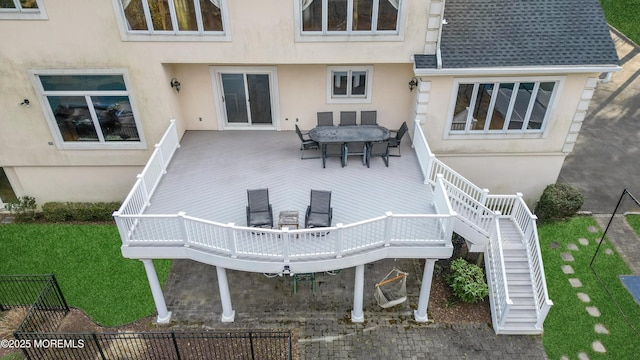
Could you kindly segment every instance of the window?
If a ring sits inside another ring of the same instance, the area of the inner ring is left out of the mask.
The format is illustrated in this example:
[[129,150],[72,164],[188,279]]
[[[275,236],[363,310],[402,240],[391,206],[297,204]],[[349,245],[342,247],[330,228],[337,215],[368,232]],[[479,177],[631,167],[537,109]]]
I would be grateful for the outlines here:
[[399,24],[400,0],[299,0],[301,19],[300,23],[302,34],[317,35],[346,35],[398,34]]
[[551,107],[550,105],[559,81],[532,81],[492,82],[486,81],[470,82],[462,81],[457,84],[456,101],[450,128],[450,134],[466,133],[470,134],[481,133],[519,133],[542,132],[545,121],[548,117]]
[[44,107],[48,113],[51,128],[59,147],[67,149],[78,148],[144,148],[145,146],[141,138],[140,128],[134,114],[134,108],[126,87],[125,76],[121,73],[80,74],[74,73],[54,73],[40,72],[35,75],[37,86],[42,94]]
[[41,3],[41,0],[0,0],[0,19],[47,19],[47,16]]
[[176,35],[185,35],[210,36],[220,39],[226,39],[226,0],[116,0],[118,9],[124,20],[121,25],[124,29],[124,40],[156,40],[160,41],[175,40],[188,40],[188,36],[176,38]]
[[353,67],[348,68],[342,67],[328,67],[328,103],[371,103],[371,83],[373,68],[369,66]]

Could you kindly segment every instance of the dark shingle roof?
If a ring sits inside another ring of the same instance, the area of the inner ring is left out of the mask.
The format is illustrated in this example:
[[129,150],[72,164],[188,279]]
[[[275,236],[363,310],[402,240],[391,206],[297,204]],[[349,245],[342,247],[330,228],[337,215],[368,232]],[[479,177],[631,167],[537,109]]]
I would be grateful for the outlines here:
[[[618,58],[600,5],[598,0],[446,0],[444,16],[448,24],[444,24],[441,39],[442,68],[481,68],[525,66],[574,66],[619,65]],[[416,68],[434,68],[432,55],[415,55]]]

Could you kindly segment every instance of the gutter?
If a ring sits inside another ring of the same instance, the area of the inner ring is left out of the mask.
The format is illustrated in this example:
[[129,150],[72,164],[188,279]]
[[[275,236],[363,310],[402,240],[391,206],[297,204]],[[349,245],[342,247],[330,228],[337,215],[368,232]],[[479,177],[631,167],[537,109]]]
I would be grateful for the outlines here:
[[441,66],[440,50],[439,43],[436,55],[438,64],[436,69],[416,68],[414,63],[414,76],[453,76],[460,75],[467,76],[490,75],[511,75],[534,74],[553,74],[557,73],[562,74],[589,73],[610,73],[619,71],[623,68],[617,65],[570,66],[554,66],[496,67],[470,68],[458,68],[442,69]]

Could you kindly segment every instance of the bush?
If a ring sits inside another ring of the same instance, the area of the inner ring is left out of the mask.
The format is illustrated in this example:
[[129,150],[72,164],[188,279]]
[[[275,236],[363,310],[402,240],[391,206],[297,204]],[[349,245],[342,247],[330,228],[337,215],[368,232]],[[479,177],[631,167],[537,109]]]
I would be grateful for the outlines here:
[[535,213],[541,222],[569,218],[575,215],[583,204],[584,198],[578,189],[572,185],[562,183],[548,185],[545,189],[535,208]]
[[452,289],[455,295],[463,301],[470,303],[481,301],[488,295],[489,291],[482,269],[477,265],[468,263],[465,259],[459,258],[452,261],[450,265],[450,273],[447,278],[447,282]]
[[93,203],[71,202],[49,202],[44,204],[42,208],[44,217],[47,221],[54,222],[77,221],[113,221],[112,213],[118,209],[121,203],[115,202],[101,202]]
[[32,221],[36,218],[36,213],[37,203],[34,197],[28,196],[21,196],[15,200],[10,202],[6,204],[6,208],[12,213],[14,217],[17,222],[23,222]]

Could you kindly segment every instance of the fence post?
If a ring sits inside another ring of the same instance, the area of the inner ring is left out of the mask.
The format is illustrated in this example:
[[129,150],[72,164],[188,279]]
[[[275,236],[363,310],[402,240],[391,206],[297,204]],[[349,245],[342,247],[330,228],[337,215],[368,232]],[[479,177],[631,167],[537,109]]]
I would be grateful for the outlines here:
[[479,201],[481,204],[486,206],[486,202],[489,194],[489,190],[487,188],[483,188],[480,197]]
[[231,257],[232,258],[237,258],[237,252],[235,238],[235,228],[234,230],[235,224],[231,222],[227,224],[228,227],[227,232],[227,246],[228,246]]
[[254,346],[253,343],[253,334],[250,330],[249,332],[249,339],[250,343],[251,359],[254,360],[255,360]]
[[176,355],[178,360],[181,360],[181,356],[179,350],[179,349],[175,335],[175,333],[173,330],[171,333],[174,346],[176,353]]
[[386,217],[385,221],[384,242],[384,246],[386,247],[390,246],[390,243],[392,235],[392,230],[393,216],[392,212],[385,212]]
[[337,223],[339,224],[336,224],[337,229],[336,244],[336,258],[342,258],[343,248],[343,236],[344,232],[343,227],[344,225],[341,223]]
[[283,255],[283,261],[286,263],[290,262],[290,235],[289,228],[285,227],[281,229],[282,233],[283,245],[283,252],[282,257]]
[[106,358],[101,347],[100,346],[99,341],[97,337],[96,333],[92,333],[92,336],[97,348],[100,355],[101,359],[106,360]]
[[183,244],[188,247],[190,242],[189,236],[186,225],[185,221],[186,221],[184,217],[185,217],[186,213],[184,212],[178,212],[177,216],[178,216],[180,230],[182,235]]
[[69,307],[64,297],[60,287],[55,276],[55,274],[51,274],[51,280],[56,290],[56,292],[63,305],[66,312],[70,312]]

